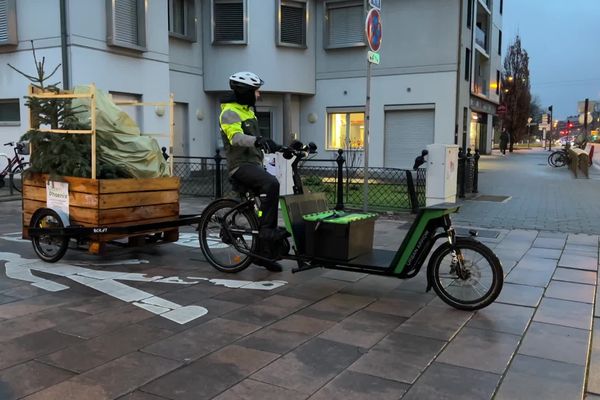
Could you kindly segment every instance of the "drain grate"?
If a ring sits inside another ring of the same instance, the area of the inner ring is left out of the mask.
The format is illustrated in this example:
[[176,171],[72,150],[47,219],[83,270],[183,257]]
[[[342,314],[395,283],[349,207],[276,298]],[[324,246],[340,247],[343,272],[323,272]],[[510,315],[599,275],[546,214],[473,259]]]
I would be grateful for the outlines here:
[[504,202],[508,201],[511,197],[510,196],[492,195],[481,195],[471,199],[469,200],[478,201],[499,202]]
[[457,227],[455,230],[458,236],[470,236],[469,231],[473,229],[477,231],[478,235],[478,237],[487,238],[493,239],[498,237],[500,233],[500,232],[495,230],[481,229],[468,228],[464,228]]

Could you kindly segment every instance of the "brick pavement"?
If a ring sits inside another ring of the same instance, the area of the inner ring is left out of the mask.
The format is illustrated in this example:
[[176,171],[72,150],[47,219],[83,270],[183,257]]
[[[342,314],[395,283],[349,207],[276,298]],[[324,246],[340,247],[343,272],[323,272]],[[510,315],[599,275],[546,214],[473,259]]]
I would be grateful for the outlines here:
[[[505,270],[505,286],[497,302],[479,312],[462,312],[449,307],[426,291],[424,273],[408,281],[339,271],[313,270],[291,275],[291,263],[279,274],[252,267],[234,276],[218,273],[205,262],[198,248],[172,244],[134,249],[111,248],[107,257],[101,258],[70,250],[55,273],[33,272],[34,276],[60,284],[69,289],[51,292],[6,275],[7,263],[0,261],[0,399],[118,399],[141,400],[189,399],[442,399],[582,399],[587,390],[589,400],[600,395],[600,314],[597,301],[598,235],[496,226],[491,224],[481,231],[497,237],[481,238],[499,255]],[[117,290],[109,296],[89,286],[92,275],[98,288],[110,281],[99,273],[144,273],[152,276],[181,277],[191,285],[153,281],[120,281],[153,297],[155,303],[204,306],[208,313],[182,325],[135,305],[136,301]],[[12,201],[0,203],[0,255],[17,254],[28,261],[20,265],[35,269],[37,260],[29,243],[14,241],[19,227],[20,203]],[[409,217],[394,221],[383,219],[377,222],[376,247],[394,248],[409,225]],[[256,290],[215,285],[216,279],[232,279],[248,281],[282,280],[287,283],[273,290]],[[462,225],[470,224],[466,217],[481,203],[467,201],[458,217]],[[200,212],[204,202],[192,199],[181,203],[185,212]],[[82,273],[68,272],[64,265],[88,269]],[[485,160],[483,176],[490,173]],[[491,194],[507,194],[502,189]]]

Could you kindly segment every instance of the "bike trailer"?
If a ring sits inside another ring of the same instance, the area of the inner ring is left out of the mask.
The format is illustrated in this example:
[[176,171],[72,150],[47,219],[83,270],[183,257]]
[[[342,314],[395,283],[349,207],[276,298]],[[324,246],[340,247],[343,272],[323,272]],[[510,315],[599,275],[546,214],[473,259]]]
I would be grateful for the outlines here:
[[303,219],[305,223],[305,251],[308,256],[344,260],[350,260],[371,251],[373,246],[374,224],[378,214],[340,211],[332,210],[304,215]]

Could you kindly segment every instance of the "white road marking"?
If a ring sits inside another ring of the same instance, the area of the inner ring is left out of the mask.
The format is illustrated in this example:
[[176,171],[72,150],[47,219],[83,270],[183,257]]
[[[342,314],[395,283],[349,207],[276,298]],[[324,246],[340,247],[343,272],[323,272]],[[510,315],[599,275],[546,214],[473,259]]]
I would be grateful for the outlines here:
[[[34,286],[49,291],[55,292],[68,289],[68,286],[34,275],[33,271],[64,277],[73,281],[121,300],[178,323],[183,324],[208,314],[208,310],[204,307],[197,305],[182,306],[144,291],[118,281],[130,281],[188,285],[197,284],[202,281],[231,288],[262,290],[272,290],[288,283],[284,281],[251,281],[216,279],[212,279],[201,277],[192,277],[182,278],[175,276],[168,277],[158,276],[146,276],[146,274],[96,270],[65,263],[59,263],[49,264],[39,260],[22,258],[18,253],[0,252],[0,261],[4,260],[6,274],[8,278],[29,282]],[[131,264],[133,260],[124,260],[123,264]],[[72,263],[78,264],[77,260]]]

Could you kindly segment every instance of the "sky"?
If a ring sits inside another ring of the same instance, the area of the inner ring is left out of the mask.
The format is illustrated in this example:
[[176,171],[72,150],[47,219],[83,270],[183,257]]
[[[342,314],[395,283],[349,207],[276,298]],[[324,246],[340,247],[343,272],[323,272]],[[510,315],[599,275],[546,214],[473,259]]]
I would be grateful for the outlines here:
[[502,27],[503,41],[502,62],[506,56],[508,47],[514,41],[517,34],[521,37],[522,48],[526,50],[529,56],[529,63],[531,90],[532,96],[538,96],[543,108],[553,105],[553,118],[562,120],[571,115],[577,115],[577,102],[586,99],[600,101],[600,0],[504,0]]

